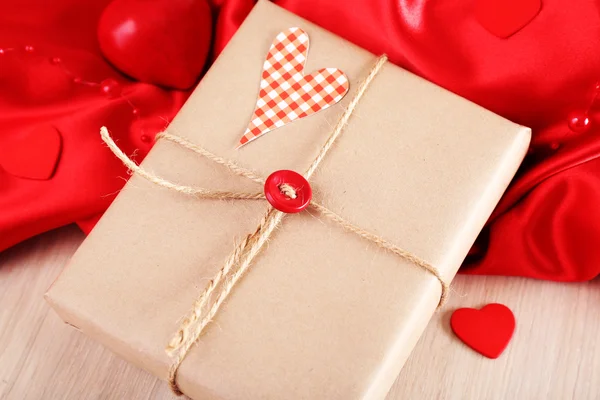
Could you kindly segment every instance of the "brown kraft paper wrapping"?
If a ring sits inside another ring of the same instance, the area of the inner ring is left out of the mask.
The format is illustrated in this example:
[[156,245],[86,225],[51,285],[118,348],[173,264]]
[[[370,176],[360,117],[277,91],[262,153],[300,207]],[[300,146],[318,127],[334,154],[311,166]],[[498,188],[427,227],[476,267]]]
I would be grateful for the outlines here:
[[[288,214],[182,364],[177,378],[180,389],[193,399],[383,399],[440,301],[440,282],[429,273],[380,248],[309,209],[299,214]],[[512,123],[387,62],[375,78],[353,114],[345,130],[311,180],[315,200],[351,222],[432,263],[450,281],[516,171],[529,145],[530,129]],[[193,303],[233,249],[235,242],[256,228],[268,205],[265,200],[200,200],[155,186],[134,175],[45,296],[62,318],[130,362],[165,380],[171,361],[164,349]],[[265,176],[278,169],[305,171],[377,57],[266,1],[259,2],[170,126],[168,130]],[[254,109],[263,61],[276,34],[295,25],[307,31],[310,41],[306,72],[325,67],[341,68],[350,79],[350,91],[339,104],[268,133],[238,150],[234,150]],[[173,182],[217,190],[260,191],[259,185],[168,141],[158,141],[141,166]]]

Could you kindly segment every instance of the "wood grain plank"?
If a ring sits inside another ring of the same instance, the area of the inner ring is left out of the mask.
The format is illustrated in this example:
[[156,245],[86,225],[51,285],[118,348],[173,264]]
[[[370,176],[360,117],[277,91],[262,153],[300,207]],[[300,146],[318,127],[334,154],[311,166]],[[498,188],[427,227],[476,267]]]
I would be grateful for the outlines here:
[[[600,373],[600,279],[580,284],[564,284],[517,278],[459,276],[454,283],[449,304],[435,315],[389,394],[387,400],[416,399],[525,399],[582,399],[600,399],[600,385],[596,382]],[[107,350],[64,323],[51,311],[43,299],[43,294],[62,269],[84,237],[75,227],[67,227],[35,238],[0,254],[0,400],[84,400],[137,399],[176,400],[166,384],[119,359]],[[454,337],[449,327],[451,311],[459,307],[479,307],[490,302],[500,302],[510,306],[517,319],[517,331],[506,352],[497,360],[489,360],[472,351]]]
[[[453,287],[454,293],[444,311],[440,312],[432,319],[390,393],[390,399],[543,399],[600,399],[600,383],[594,383],[600,368],[600,349],[598,345],[600,334],[600,280],[579,284],[565,284],[510,277],[482,277],[458,276]],[[461,307],[479,307],[492,302],[500,302],[512,309],[518,323],[513,339],[501,357],[495,360],[486,359],[456,340],[449,327],[449,321],[452,310]]]

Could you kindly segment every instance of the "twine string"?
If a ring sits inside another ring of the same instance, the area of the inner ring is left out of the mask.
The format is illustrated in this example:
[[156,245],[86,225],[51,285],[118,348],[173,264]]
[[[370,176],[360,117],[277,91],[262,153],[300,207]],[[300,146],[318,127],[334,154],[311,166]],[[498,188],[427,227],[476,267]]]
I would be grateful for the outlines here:
[[[111,137],[106,127],[101,127],[100,132],[101,137],[109,148],[123,163],[130,171],[139,175],[145,179],[161,187],[198,198],[211,199],[260,199],[264,198],[264,193],[252,193],[212,190],[177,184],[162,178],[142,168],[130,159],[118,146]],[[189,146],[191,143],[182,138],[175,139],[174,135],[164,133],[157,135],[177,143],[184,147],[194,151],[202,149],[198,153],[222,165],[226,166],[239,175],[248,177],[253,175],[252,171],[239,167],[231,161],[223,162],[219,156],[210,157],[211,153],[195,145]]]
[[322,215],[339,224],[342,228],[359,236],[394,254],[419,267],[427,271],[436,277],[442,286],[442,290],[438,307],[444,304],[447,299],[449,291],[449,286],[438,269],[429,263],[415,255],[393,244],[381,237],[365,230],[353,224],[327,208],[317,203],[312,202],[311,207],[319,211]]
[[304,174],[305,179],[308,180],[313,174],[344,129],[360,100],[375,77],[387,61],[387,56],[383,55],[379,57],[357,89],[354,97],[348,105],[345,111],[339,119],[319,153],[315,158]]
[[200,146],[197,145],[180,136],[173,135],[167,132],[163,132],[156,135],[156,140],[165,139],[177,144],[190,150],[216,163],[224,166],[237,175],[245,177],[260,184],[264,184],[265,180],[252,170],[242,167],[231,161],[216,155]]
[[[248,270],[252,262],[286,214],[269,205],[256,230],[238,243],[223,265],[194,303],[192,309],[184,318],[178,330],[165,349],[172,359],[168,378],[171,389],[177,394],[183,394],[176,383],[178,369],[191,348],[217,313],[237,283]],[[160,177],[140,167],[122,152],[110,136],[106,127],[101,127],[101,137],[114,154],[133,172],[159,186],[198,198],[227,200],[238,199],[264,199],[264,193],[253,193],[211,190],[176,184]],[[400,248],[384,239],[353,224],[327,208],[313,200],[309,206],[345,229],[427,271],[436,277],[441,284],[442,290],[438,307],[444,303],[448,294],[449,286],[437,268],[413,254]],[[343,131],[364,93],[387,60],[387,56],[379,57],[361,84],[328,138],[313,161],[303,175],[308,180],[314,173]],[[157,139],[165,139],[175,143],[227,168],[236,175],[245,177],[257,183],[264,184],[264,179],[252,170],[243,167],[232,161],[221,157],[179,136],[164,132],[157,135]],[[284,182],[279,188],[283,194],[290,198],[296,198],[296,190],[290,185]],[[205,310],[211,297],[216,297],[206,312]]]
[[[169,386],[175,394],[182,394],[176,382],[177,372],[182,362],[188,354],[189,350],[198,339],[206,327],[215,315],[238,281],[248,269],[253,259],[257,255],[285,214],[269,205],[268,210],[255,231],[243,239],[234,249],[223,266],[212,279],[207,287],[197,300],[192,310],[166,348],[167,353],[173,358],[169,371]],[[212,305],[202,318],[202,311],[206,303],[223,278],[227,278]],[[239,267],[229,275],[230,271],[237,265]]]

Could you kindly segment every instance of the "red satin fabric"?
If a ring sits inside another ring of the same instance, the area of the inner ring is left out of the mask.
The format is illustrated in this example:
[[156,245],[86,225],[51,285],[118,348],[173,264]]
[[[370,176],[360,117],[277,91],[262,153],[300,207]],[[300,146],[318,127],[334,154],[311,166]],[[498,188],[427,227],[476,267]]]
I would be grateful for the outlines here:
[[[138,148],[137,159],[141,160],[152,145],[141,140],[142,134],[147,133],[153,137],[180,108],[186,97],[185,93],[167,91],[151,85],[133,82],[122,76],[103,59],[96,40],[96,23],[108,0],[92,1],[64,0],[49,2],[42,0],[17,2],[2,0],[0,8],[0,48],[22,48],[26,45],[33,45],[36,52],[29,54],[21,51],[7,52],[0,56],[0,146],[5,146],[10,136],[39,125],[48,124],[56,127],[62,135],[62,152],[56,171],[51,179],[42,181],[17,178],[0,169],[0,251],[34,235],[78,220],[85,230],[90,230],[101,212],[106,209],[124,183],[120,177],[128,177],[127,172],[102,143],[98,135],[99,126],[108,125],[128,154]],[[141,112],[139,120],[133,118],[131,107],[124,98],[109,99],[96,87],[73,84],[69,75],[50,63],[49,58],[59,56],[64,66],[70,73],[87,81],[98,82],[112,77],[122,84],[124,94]]]
[[[515,275],[562,281],[584,281],[600,274],[600,103],[591,108],[592,130],[576,134],[567,127],[567,116],[572,110],[586,110],[591,102],[595,83],[600,79],[600,3],[591,1],[543,0],[541,12],[524,28],[506,40],[495,37],[478,24],[473,11],[476,0],[281,0],[276,3],[375,53],[388,53],[391,61],[516,122],[533,127],[534,137],[529,156],[472,250],[462,271],[475,274]],[[41,182],[20,180],[0,172],[0,250],[35,234],[75,221],[88,230],[124,183],[117,176],[127,177],[126,172],[102,145],[96,133],[101,124],[109,124],[125,150],[140,148],[138,160],[147,152],[149,145],[139,141],[141,125],[156,133],[174,115],[187,95],[125,80],[102,59],[95,40],[95,23],[107,0],[61,0],[50,3],[39,0],[13,6],[4,5],[0,14],[0,46],[30,43],[68,60],[72,69],[88,77],[114,77],[124,84],[129,97],[145,111],[142,120],[131,125],[130,111],[122,100],[108,101],[101,94],[79,89],[67,89],[39,63],[0,60],[0,138],[36,123],[53,123],[63,134],[64,150],[55,178]],[[216,23],[212,49],[215,55],[222,49],[253,6],[252,0],[213,0]],[[408,101],[411,93],[398,93],[398,101]]]

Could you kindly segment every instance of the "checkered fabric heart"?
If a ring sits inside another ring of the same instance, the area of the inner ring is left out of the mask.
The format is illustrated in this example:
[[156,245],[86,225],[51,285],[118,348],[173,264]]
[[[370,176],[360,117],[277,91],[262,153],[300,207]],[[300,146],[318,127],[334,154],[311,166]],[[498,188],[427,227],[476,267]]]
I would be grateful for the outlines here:
[[308,35],[301,28],[293,27],[278,34],[271,46],[264,63],[258,98],[254,112],[249,125],[239,143],[241,146],[268,132],[295,120],[312,114],[339,102],[348,91],[349,83],[345,74],[337,68],[326,68],[320,69],[308,75],[303,75],[309,44]]

